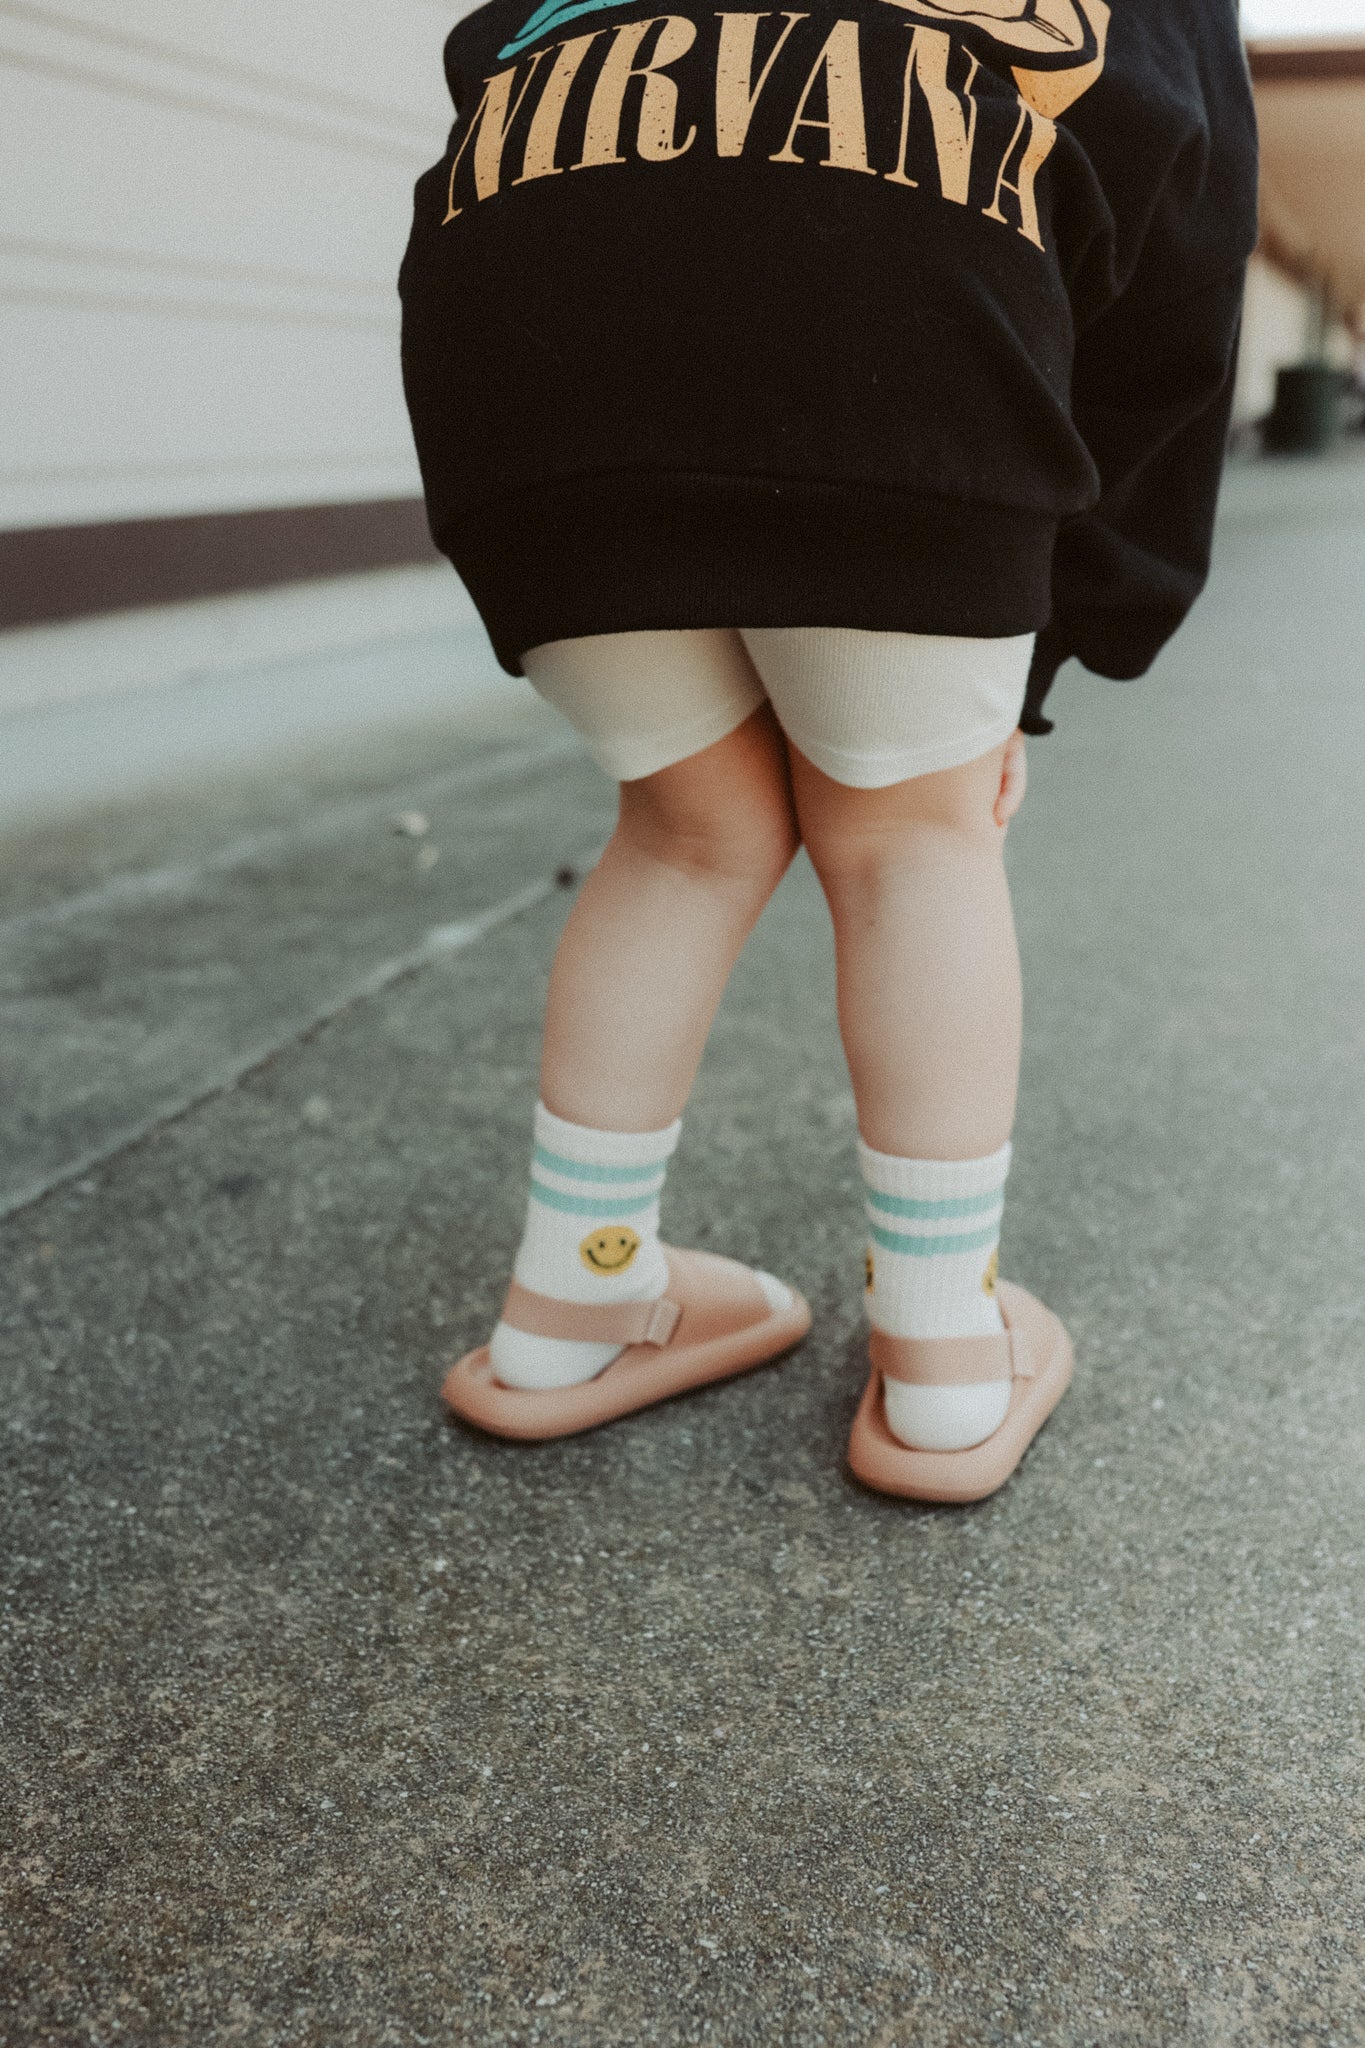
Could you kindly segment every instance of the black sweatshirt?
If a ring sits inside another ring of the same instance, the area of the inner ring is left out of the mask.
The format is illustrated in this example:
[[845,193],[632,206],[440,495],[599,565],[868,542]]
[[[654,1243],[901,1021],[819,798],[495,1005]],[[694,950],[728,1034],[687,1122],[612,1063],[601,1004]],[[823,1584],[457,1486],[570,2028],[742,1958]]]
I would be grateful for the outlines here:
[[1245,266],[1256,235],[1256,134],[1233,0],[865,0],[755,13],[688,4],[662,15],[625,0],[489,0],[449,35],[445,67],[458,116],[443,160],[420,179],[402,273],[404,378],[434,537],[471,589],[504,669],[545,639],[646,627],[844,625],[982,637],[1041,630],[1023,726],[1046,732],[1040,706],[1057,667],[1071,653],[1100,674],[1127,678],[1145,671],[1203,587],[1228,421]]

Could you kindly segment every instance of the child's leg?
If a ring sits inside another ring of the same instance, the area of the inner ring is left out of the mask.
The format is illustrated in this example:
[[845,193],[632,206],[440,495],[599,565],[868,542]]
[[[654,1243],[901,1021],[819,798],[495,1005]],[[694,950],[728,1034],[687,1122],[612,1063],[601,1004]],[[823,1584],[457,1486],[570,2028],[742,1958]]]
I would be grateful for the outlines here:
[[562,936],[551,974],[541,1075],[541,1099],[558,1117],[621,1133],[654,1131],[676,1119],[686,1102],[721,994],[742,946],[799,845],[785,742],[766,704],[723,739],[667,769],[621,785],[619,822],[604,855],[583,886]]
[[[996,820],[1005,745],[965,764],[881,788],[859,789],[834,781],[792,748],[793,783],[802,833],[828,900],[835,928],[841,1026],[858,1108],[872,1241],[871,1316],[875,1327],[906,1337],[987,1335],[1003,1328],[994,1293],[995,1260],[1018,1078],[1021,1026],[1019,962],[1003,854],[1004,829]],[[981,1440],[999,1425],[1009,1401],[1008,1380],[969,1386],[886,1385],[887,1422],[902,1439],[926,1449],[956,1449]]]
[[1005,833],[993,818],[1005,749],[1000,745],[973,762],[882,788],[856,789],[832,780],[792,749],[794,787],[802,834],[829,903],[835,929],[841,1029],[866,1144],[886,1153],[952,1162],[993,1152],[1008,1140],[1015,1113],[1021,1038],[1020,968],[1003,849]]
[[[530,1199],[514,1276],[523,1286],[562,1302],[604,1305],[658,1299],[668,1282],[658,1236],[659,1202],[667,1162],[716,1007],[743,944],[799,844],[784,740],[765,704],[724,738],[658,772],[622,784],[618,825],[600,862],[586,881],[564,931],[551,973]],[[522,1389],[573,1386],[601,1372],[621,1346],[533,1335],[500,1322],[492,1340],[492,1364],[501,1383]],[[762,1275],[760,1282],[774,1310],[791,1304],[789,1291]]]

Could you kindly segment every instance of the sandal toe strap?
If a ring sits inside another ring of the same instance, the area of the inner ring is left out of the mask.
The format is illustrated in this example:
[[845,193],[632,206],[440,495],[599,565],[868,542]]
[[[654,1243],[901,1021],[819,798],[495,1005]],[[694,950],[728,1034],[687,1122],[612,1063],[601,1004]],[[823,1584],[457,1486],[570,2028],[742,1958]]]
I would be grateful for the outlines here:
[[641,1343],[662,1347],[670,1343],[682,1311],[680,1304],[666,1296],[654,1301],[601,1304],[573,1304],[537,1293],[513,1279],[510,1284],[500,1319],[510,1327],[526,1334],[565,1340],[596,1341],[626,1345]]

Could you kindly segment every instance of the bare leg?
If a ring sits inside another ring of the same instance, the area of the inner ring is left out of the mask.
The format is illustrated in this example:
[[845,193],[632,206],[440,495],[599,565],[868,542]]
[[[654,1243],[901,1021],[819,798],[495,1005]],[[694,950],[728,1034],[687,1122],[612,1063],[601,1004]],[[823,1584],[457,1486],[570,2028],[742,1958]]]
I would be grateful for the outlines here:
[[584,885],[560,941],[549,988],[541,1078],[541,1100],[557,1115],[577,1124],[619,1132],[654,1132],[672,1123],[686,1102],[720,997],[744,942],[799,845],[785,743],[770,709],[764,705],[727,737],[669,769],[622,785],[618,826],[601,860]]
[[[864,1142],[880,1157],[864,1160],[874,1252],[868,1306],[873,1325],[895,1336],[973,1335],[1000,1329],[990,1237],[998,1234],[998,1196],[1008,1156],[998,1159],[1013,1124],[1019,1064],[1021,1009],[1018,954],[1002,853],[1005,824],[1022,784],[1021,746],[1013,742],[961,767],[872,791],[836,784],[793,751],[794,788],[803,832],[831,909],[835,928],[840,1018]],[[1003,1420],[1011,1393],[1006,1379],[965,1386],[884,1385],[886,1418],[895,1435],[924,1449],[953,1450],[985,1439]],[[938,1227],[902,1219],[943,1218]]]
[[[660,1299],[677,1273],[660,1236],[660,1200],[677,1129],[720,996],[743,943],[799,845],[785,742],[766,702],[725,738],[672,767],[621,785],[619,822],[602,859],[586,882],[564,930],[551,975],[526,1220],[513,1277],[539,1307],[511,1295],[490,1340],[488,1362],[497,1383],[514,1392],[561,1392],[597,1378],[632,1341],[615,1317],[592,1314]],[[771,1275],[751,1275],[779,1323],[796,1311],[792,1291]]]
[[1004,827],[995,818],[1007,748],[1001,747],[968,764],[881,789],[857,791],[832,781],[793,750],[793,783],[803,836],[827,897],[835,928],[840,1020],[864,1141],[881,1152],[923,1159],[978,1159],[1004,1145],[1014,1121],[1021,1039],[1021,996],[1018,954],[1003,855]]

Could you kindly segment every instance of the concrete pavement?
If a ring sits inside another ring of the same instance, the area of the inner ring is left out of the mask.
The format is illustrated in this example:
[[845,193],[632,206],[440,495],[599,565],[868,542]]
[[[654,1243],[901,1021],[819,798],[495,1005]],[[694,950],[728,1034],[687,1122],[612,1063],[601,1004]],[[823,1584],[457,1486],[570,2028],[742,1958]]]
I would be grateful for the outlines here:
[[0,830],[10,836],[140,803],[163,816],[167,791],[230,787],[301,771],[315,787],[321,762],[377,749],[392,754],[396,734],[448,727],[453,714],[509,709],[518,691],[499,670],[468,594],[443,565],[394,569],[0,633]]
[[[1011,1486],[974,1511],[914,1510],[861,1493],[840,1464],[863,1375],[853,1112],[835,1035],[827,922],[808,870],[784,883],[728,994],[669,1187],[668,1232],[790,1273],[813,1298],[816,1329],[792,1362],[559,1447],[502,1447],[448,1425],[435,1400],[443,1359],[486,1332],[519,1225],[540,1000],[567,893],[553,879],[606,829],[610,790],[532,714],[355,768],[138,812],[12,850],[0,953],[23,1099],[5,1127],[10,1195],[56,1180],[5,1222],[0,2043],[503,2044],[1207,2045],[1365,2042],[1362,1373],[1365,1350],[1365,699],[1360,688],[1365,471],[1345,461],[1234,472],[1211,592],[1150,680],[1118,687],[1068,671],[1009,847],[1027,963],[1028,1044],[1003,1264],[1062,1313],[1077,1339],[1078,1381]],[[417,841],[389,829],[410,808],[432,824]]]

